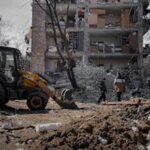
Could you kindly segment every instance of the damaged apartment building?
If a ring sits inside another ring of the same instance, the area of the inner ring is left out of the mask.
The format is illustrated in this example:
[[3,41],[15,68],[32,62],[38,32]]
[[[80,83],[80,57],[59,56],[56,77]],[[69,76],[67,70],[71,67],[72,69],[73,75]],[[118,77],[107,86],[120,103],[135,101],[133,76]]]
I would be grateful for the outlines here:
[[[89,64],[93,64],[97,66],[102,66],[105,68],[110,69],[116,66],[119,68],[127,66],[130,64],[142,69],[143,63],[143,58],[146,53],[143,49],[142,37],[143,37],[142,21],[143,11],[143,5],[142,7],[143,0],[70,0],[69,14],[66,21],[66,18],[67,0],[57,0],[57,12],[59,16],[60,22],[61,27],[63,28],[65,23],[67,20],[67,33],[69,37],[70,47],[73,51],[73,56],[76,62],[80,62]],[[58,62],[60,58],[57,53],[56,48],[53,37],[53,33],[51,25],[51,21],[44,11],[39,7],[35,1],[33,1],[33,7],[32,40],[32,52],[31,67],[32,71],[36,71],[41,73],[57,71],[60,66]],[[38,0],[43,8],[46,8],[45,0]],[[62,45],[62,55],[66,56]],[[60,35],[56,35],[58,39]],[[61,45],[63,44],[60,39]]]

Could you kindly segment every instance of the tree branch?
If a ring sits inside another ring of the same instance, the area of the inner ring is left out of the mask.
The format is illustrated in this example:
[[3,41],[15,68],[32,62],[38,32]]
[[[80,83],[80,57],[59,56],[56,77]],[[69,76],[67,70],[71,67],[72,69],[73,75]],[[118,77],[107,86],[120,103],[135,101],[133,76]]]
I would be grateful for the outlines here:
[[[47,14],[49,15],[47,16],[50,16],[52,24],[53,32],[54,39],[57,50],[58,53],[64,64],[66,62],[62,55],[58,46],[57,38],[55,37],[57,37],[57,33],[56,32],[54,20],[52,11],[49,5],[46,6],[48,6],[49,7],[50,13],[42,7],[40,3],[39,4],[38,0],[35,0],[40,8]],[[46,0],[46,3],[48,4],[48,1]]]

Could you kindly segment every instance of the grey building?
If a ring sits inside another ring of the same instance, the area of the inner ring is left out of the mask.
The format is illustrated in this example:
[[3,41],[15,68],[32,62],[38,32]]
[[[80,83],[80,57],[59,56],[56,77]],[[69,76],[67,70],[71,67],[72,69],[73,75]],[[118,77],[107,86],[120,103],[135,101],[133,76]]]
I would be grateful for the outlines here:
[[[143,51],[143,30],[142,26],[143,6],[143,0],[71,0],[70,9],[69,14],[67,20],[67,32],[69,36],[71,50],[72,48],[75,53],[73,55],[76,61],[81,61],[84,63],[89,63],[94,64],[98,66],[104,66],[104,68],[123,67],[132,64],[141,70],[143,66],[143,56],[148,54]],[[60,59],[58,54],[57,54],[52,32],[51,23],[50,19],[43,10],[39,7],[35,1],[33,1],[32,38],[32,49],[31,70],[39,72],[43,74],[46,72],[52,72],[56,71],[59,67],[58,59]],[[66,13],[67,5],[65,0],[57,0],[57,10],[60,20],[60,24],[63,29],[64,26],[64,22],[66,18]],[[46,5],[45,0],[39,0],[42,7],[46,9]],[[60,41],[62,48],[62,54],[66,57],[63,48],[62,44],[60,39]],[[57,37],[58,39],[60,35],[58,33]]]

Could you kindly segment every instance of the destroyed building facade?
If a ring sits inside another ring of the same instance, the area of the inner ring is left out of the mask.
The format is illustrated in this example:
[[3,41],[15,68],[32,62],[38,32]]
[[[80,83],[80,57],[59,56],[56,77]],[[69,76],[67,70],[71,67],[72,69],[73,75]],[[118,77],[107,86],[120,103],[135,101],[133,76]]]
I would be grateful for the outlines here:
[[[104,68],[109,69],[113,68],[115,65],[119,68],[132,64],[142,70],[143,64],[143,56],[147,54],[143,49],[143,30],[142,26],[143,6],[143,0],[71,0],[67,22],[67,33],[69,36],[70,45],[70,49],[74,51],[73,56],[77,62],[81,61],[86,64],[90,63],[99,66],[104,66]],[[51,25],[51,20],[46,14],[38,5],[35,1],[33,1],[32,32],[32,49],[31,70],[39,72],[43,74],[46,72],[53,72],[59,69],[59,65],[59,54],[58,56],[52,32],[53,33]],[[57,0],[57,11],[59,16],[60,22],[61,27],[64,28],[66,20],[67,0]],[[45,0],[39,0],[42,7],[46,9],[46,5]],[[63,44],[60,38],[60,44],[62,53],[64,56],[66,55],[63,48]],[[61,35],[57,34],[58,38]]]

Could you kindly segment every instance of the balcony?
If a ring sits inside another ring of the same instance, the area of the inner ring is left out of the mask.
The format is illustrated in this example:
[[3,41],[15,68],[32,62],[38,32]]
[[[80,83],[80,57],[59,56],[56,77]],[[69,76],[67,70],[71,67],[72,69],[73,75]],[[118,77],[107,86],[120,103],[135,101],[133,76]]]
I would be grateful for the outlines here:
[[[67,32],[82,32],[84,30],[84,26],[78,24],[78,26],[76,26],[76,22],[74,18],[74,16],[68,16],[67,21],[66,28]],[[50,32],[53,33],[52,25],[50,19],[47,19],[46,28],[46,32]],[[64,19],[60,18],[59,20],[59,24],[63,32],[65,29],[65,22],[66,24],[65,19],[66,19],[64,16]],[[56,23],[55,26],[55,28],[57,31],[59,35],[58,27]]]
[[[69,32],[83,32],[84,31],[83,28],[69,27],[67,27],[66,31]],[[50,27],[46,27],[46,32],[51,34],[52,36],[53,34],[53,29]],[[60,33],[57,27],[56,29],[57,35],[60,35]],[[61,27],[62,29],[63,32],[65,28],[64,27],[64,26]]]
[[[122,43],[118,44],[120,43],[116,44],[104,44],[104,42],[92,42],[90,43],[90,47],[89,52],[91,55],[92,56],[100,55],[104,56],[102,55],[107,56],[128,56],[138,54],[138,47],[137,42],[133,44],[130,44],[132,43],[128,41],[130,43],[126,44],[127,43],[122,44],[124,43],[120,44]],[[107,39],[108,41],[111,39]],[[113,42],[115,43],[117,41]],[[106,43],[106,40],[105,42]]]
[[114,9],[115,6],[115,9],[120,9],[131,8],[137,6],[138,3],[120,3],[122,2],[114,3],[110,3],[106,2],[108,3],[93,3],[89,4],[89,8],[101,8],[110,9]]
[[[109,0],[110,1],[105,0],[89,0],[88,4],[89,8],[115,8],[113,7],[121,9],[124,8],[130,8],[134,6],[137,6],[138,4],[138,0],[119,0],[121,1],[115,0],[111,0],[113,1]],[[78,5],[82,7],[86,6],[85,5],[86,0],[78,0]]]
[[[132,9],[132,14],[130,9],[125,9],[117,10],[116,8],[111,10],[104,9],[100,9],[92,8],[94,9],[90,9],[89,18],[88,16],[89,27],[94,30],[95,29],[99,29],[99,31],[103,29],[103,31],[107,29],[108,31],[117,30],[115,31],[123,30],[127,30],[125,29],[131,30],[135,28],[137,28],[138,22],[137,14],[136,9]],[[97,33],[97,30],[96,31]]]
[[[60,57],[57,52],[47,52],[46,55],[46,57],[52,59],[56,59],[60,58]],[[74,53],[73,52],[73,57],[76,58],[81,58],[83,56],[83,52],[76,51],[78,52]],[[68,57],[66,53],[67,52],[62,52],[62,56],[65,58],[67,58]]]
[[105,58],[103,59],[107,58],[109,59],[112,58],[110,59],[114,58],[125,59],[129,58],[136,57],[139,55],[137,54],[123,53],[89,53],[88,56],[90,58]]
[[[70,32],[83,31],[85,23],[81,19],[78,21],[75,20],[75,14],[69,13],[68,17],[66,19],[66,16],[59,16],[59,24],[62,30],[62,32],[65,28],[66,26],[67,31]],[[52,25],[51,20],[48,16],[46,19],[46,31],[48,32],[52,32]],[[58,30],[58,26],[56,23],[55,26],[56,30]],[[67,24],[66,22],[67,19]]]
[[89,31],[90,35],[114,35],[119,34],[117,35],[122,34],[124,34],[138,31],[138,28],[125,28],[117,27],[115,28],[106,28],[102,29],[96,28],[90,28]]

